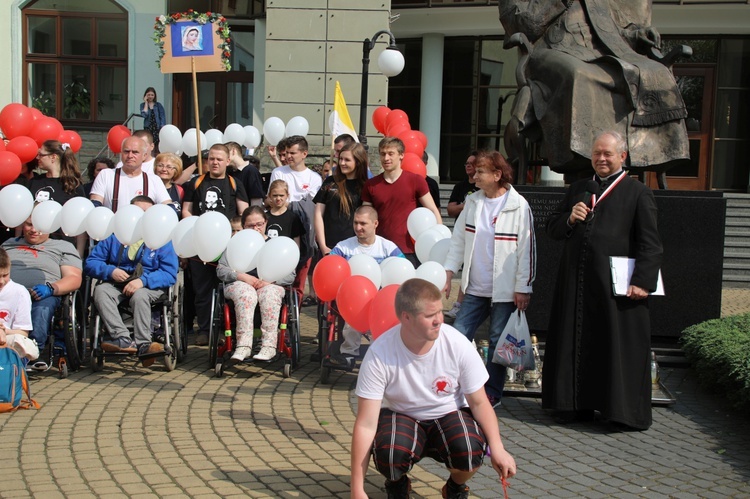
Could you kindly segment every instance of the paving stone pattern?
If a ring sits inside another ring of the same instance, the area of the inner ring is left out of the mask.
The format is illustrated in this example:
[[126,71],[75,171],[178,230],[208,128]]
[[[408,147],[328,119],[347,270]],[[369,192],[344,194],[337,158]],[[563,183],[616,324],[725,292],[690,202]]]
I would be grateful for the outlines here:
[[[0,497],[197,497],[258,497],[307,498],[348,497],[350,439],[356,401],[351,392],[356,379],[351,373],[332,373],[330,385],[320,384],[318,368],[307,361],[315,331],[313,310],[305,307],[303,318],[303,364],[289,380],[281,377],[281,363],[263,368],[245,365],[218,380],[207,368],[207,348],[191,346],[187,361],[170,373],[157,363],[152,370],[125,364],[107,363],[100,374],[85,368],[60,381],[55,369],[33,378],[34,397],[43,404],[42,410],[0,415],[0,453],[3,463]],[[686,369],[663,369],[662,378],[679,402],[670,408],[654,408],[654,426],[646,432],[619,432],[603,422],[562,426],[555,424],[536,399],[506,397],[497,412],[505,445],[518,461],[519,475],[511,480],[510,497],[589,497],[706,498],[750,497],[750,427],[747,416],[727,409],[723,402],[699,387],[694,374]],[[412,470],[414,497],[437,498],[448,473],[429,459]],[[472,497],[502,497],[502,492],[494,471],[484,466],[470,483]],[[723,298],[733,314],[750,309],[750,295],[734,290]],[[366,489],[371,497],[385,497],[382,478],[371,468]]]

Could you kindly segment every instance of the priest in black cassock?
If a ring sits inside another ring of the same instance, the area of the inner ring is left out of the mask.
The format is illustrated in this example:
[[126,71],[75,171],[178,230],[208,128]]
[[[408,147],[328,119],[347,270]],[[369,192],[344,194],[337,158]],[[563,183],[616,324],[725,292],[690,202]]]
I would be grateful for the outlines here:
[[[562,202],[547,224],[547,231],[551,238],[565,242],[558,276],[545,349],[543,376],[543,407],[555,411],[555,419],[562,423],[593,419],[596,411],[616,425],[639,430],[646,430],[652,423],[650,358],[651,338],[648,295],[655,290],[662,257],[662,247],[657,227],[657,209],[653,194],[648,187],[628,176],[622,168],[628,153],[626,143],[617,132],[605,132],[595,138],[592,153],[595,187],[590,177],[572,184]],[[609,257],[629,257],[635,259],[635,267],[626,296],[614,296]]]

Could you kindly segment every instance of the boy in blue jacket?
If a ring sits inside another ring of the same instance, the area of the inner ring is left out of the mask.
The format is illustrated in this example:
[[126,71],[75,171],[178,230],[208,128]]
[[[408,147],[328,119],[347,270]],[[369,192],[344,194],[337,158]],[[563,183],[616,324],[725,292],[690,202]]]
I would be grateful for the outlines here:
[[[101,347],[106,352],[137,353],[142,360],[142,365],[147,368],[154,363],[156,356],[163,351],[163,344],[152,342],[151,327],[151,305],[163,296],[176,281],[178,269],[178,258],[170,242],[156,250],[147,248],[142,240],[129,246],[121,244],[114,234],[96,245],[86,260],[84,268],[86,274],[101,281],[94,289],[94,301],[108,334],[102,339]],[[135,342],[131,340],[129,333],[118,310],[118,305],[129,299],[133,314]],[[155,204],[148,196],[137,196],[130,203],[146,210]]]

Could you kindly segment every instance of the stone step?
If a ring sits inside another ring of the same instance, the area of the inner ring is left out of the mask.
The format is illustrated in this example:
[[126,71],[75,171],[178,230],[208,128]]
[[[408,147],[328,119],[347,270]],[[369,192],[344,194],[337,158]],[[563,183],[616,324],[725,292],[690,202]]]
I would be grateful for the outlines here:
[[725,269],[730,266],[743,265],[750,264],[750,254],[733,253],[729,253],[725,252],[723,260],[723,268]]
[[728,264],[726,262],[723,266],[723,276],[750,276],[750,263],[734,263]]

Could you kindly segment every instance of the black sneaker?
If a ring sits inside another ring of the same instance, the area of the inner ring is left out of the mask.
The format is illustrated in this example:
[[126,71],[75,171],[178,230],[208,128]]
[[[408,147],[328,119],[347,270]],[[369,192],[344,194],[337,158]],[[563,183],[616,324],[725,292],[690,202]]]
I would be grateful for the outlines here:
[[442,489],[442,499],[469,499],[469,492],[470,488],[465,484],[460,485],[455,483],[450,477]]
[[328,360],[328,364],[336,366],[349,369],[354,367],[355,361],[355,357],[350,355],[342,354],[336,354],[330,356]]
[[386,480],[385,485],[388,499],[410,499],[411,485],[408,475],[404,475],[397,481]]

